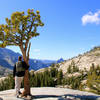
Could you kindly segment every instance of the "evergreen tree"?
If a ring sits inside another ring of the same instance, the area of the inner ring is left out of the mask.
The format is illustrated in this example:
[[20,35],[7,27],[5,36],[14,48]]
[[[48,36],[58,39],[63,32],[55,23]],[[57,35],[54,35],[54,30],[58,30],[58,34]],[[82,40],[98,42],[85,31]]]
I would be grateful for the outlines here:
[[57,72],[57,69],[53,67],[50,69],[50,77],[55,77]]
[[53,63],[52,62],[51,67],[55,67],[55,64]]
[[63,74],[61,69],[58,73],[57,78],[57,84],[60,85],[62,84]]
[[72,73],[71,65],[69,65],[67,69],[67,73]]
[[76,66],[74,61],[72,60],[71,64],[68,66],[67,71],[69,73],[79,72],[79,68]]
[[100,74],[99,76],[95,74],[97,73],[93,72],[91,76],[91,73],[89,76],[88,74],[87,86],[91,89],[89,90],[95,93],[100,94]]

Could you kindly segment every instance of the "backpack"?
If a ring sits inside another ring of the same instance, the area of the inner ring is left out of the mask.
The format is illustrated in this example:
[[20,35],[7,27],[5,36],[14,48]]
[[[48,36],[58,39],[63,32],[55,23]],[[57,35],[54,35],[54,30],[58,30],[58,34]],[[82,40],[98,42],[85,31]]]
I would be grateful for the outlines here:
[[23,66],[22,61],[18,61],[17,63],[16,61],[16,72],[26,71],[25,70],[25,68]]

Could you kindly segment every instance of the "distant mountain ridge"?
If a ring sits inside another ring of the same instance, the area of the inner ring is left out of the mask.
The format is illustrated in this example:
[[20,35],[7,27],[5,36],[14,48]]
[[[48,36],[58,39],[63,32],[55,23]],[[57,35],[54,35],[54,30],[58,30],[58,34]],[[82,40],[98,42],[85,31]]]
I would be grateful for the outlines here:
[[3,77],[8,75],[12,73],[12,70],[9,69],[4,67],[0,66],[0,77],[2,77],[3,75]]
[[[0,48],[0,65],[4,67],[12,70],[14,65],[17,60],[18,62],[18,56],[22,56],[21,55],[20,53],[17,53],[9,49],[5,48]],[[29,70],[33,69],[34,70],[38,70],[42,68],[45,68],[49,66],[53,63],[54,63],[58,62],[54,60],[42,60],[34,59],[30,59],[29,62],[30,66]]]
[[4,67],[6,67],[10,69],[13,69],[13,67],[16,61],[18,60],[18,56],[22,55],[21,54],[13,52],[14,51],[4,48],[0,48],[0,65]]
[[64,60],[65,59],[61,58],[57,60],[57,64],[58,63],[64,62]]
[[[74,57],[70,59],[64,60],[62,58],[57,61],[54,66],[54,67],[58,69],[59,70],[57,71],[62,70],[63,74],[65,75],[67,71],[67,69],[69,66],[69,64],[70,66],[73,61],[75,63],[75,67],[76,66],[81,70],[86,70],[84,69],[89,70],[92,65],[94,64],[95,66],[99,65],[100,67],[100,46],[97,47],[95,47],[89,51],[86,52],[82,54],[78,54],[80,55]],[[44,72],[45,70],[45,68],[41,69],[36,71],[37,72]],[[48,70],[50,67],[52,66],[48,67]]]
[[[86,68],[87,70],[91,67],[92,63],[96,65],[100,65],[100,45],[99,47],[95,47],[91,50],[83,54],[80,54],[77,56],[67,60],[63,60],[63,58],[60,58],[60,59],[56,61],[50,60],[46,60],[30,59],[29,62],[30,66],[29,70],[37,70],[42,69],[48,67],[53,63],[58,64],[59,66],[58,70],[60,70],[60,69],[64,72],[62,73],[66,73],[68,67],[71,63],[73,60],[75,63],[77,67],[78,65],[79,69],[83,69]],[[15,63],[18,59],[18,56],[22,55],[18,53],[15,53],[14,51],[4,48],[0,48],[0,65],[6,68],[13,69],[13,67]]]
[[75,65],[78,67],[80,68],[78,69],[84,70],[84,68],[87,70],[89,70],[93,63],[95,65],[100,65],[100,46],[96,47],[95,47],[89,51],[83,54],[79,54],[79,55],[70,59],[63,61],[65,62],[59,63],[59,68],[58,69],[63,71],[63,73],[66,73],[67,72],[67,68],[68,68],[72,61],[74,61]]

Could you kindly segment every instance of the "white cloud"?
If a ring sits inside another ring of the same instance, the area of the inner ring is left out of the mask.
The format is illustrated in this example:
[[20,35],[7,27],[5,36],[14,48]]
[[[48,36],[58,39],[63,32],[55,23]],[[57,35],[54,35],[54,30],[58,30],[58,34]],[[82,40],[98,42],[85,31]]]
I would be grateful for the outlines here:
[[100,24],[100,10],[94,13],[90,12],[89,12],[86,14],[81,18],[82,22],[83,25],[87,25],[85,24],[90,23]]
[[35,49],[32,51],[36,52],[40,52],[40,49]]

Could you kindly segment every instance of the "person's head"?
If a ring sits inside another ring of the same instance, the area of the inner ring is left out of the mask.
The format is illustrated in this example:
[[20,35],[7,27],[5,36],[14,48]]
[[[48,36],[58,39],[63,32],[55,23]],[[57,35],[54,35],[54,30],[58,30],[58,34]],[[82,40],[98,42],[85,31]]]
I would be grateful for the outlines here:
[[18,61],[22,61],[22,56],[19,56],[18,59]]

